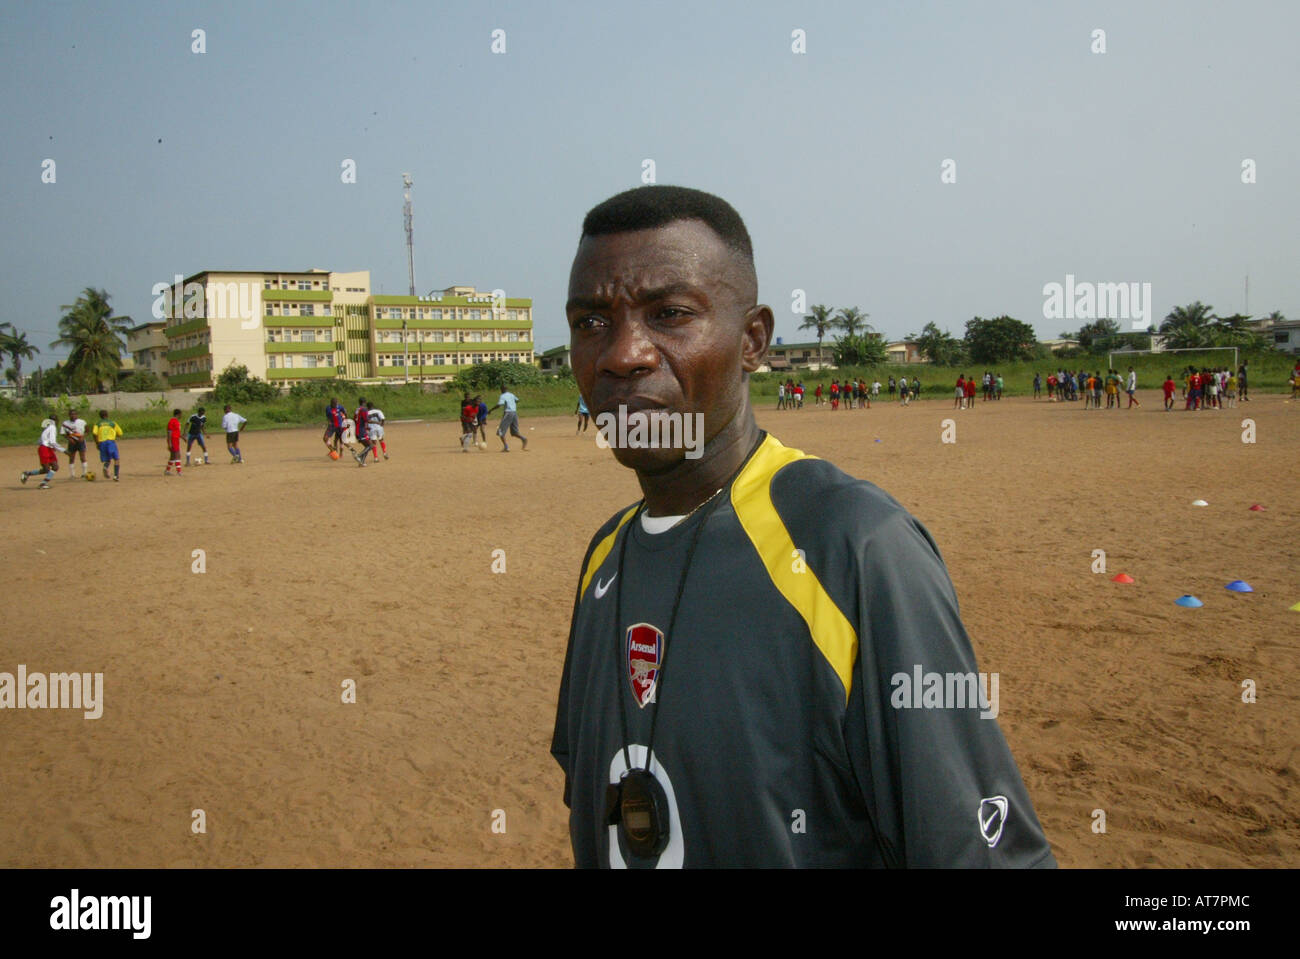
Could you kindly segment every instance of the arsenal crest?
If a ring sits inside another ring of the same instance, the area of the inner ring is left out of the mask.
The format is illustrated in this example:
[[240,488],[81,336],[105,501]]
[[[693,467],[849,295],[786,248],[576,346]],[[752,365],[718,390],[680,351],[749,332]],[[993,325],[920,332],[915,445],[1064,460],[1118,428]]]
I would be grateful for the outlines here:
[[639,623],[628,628],[626,636],[626,655],[628,667],[628,675],[634,697],[641,709],[653,700],[655,688],[662,660],[664,635],[662,631],[650,624]]

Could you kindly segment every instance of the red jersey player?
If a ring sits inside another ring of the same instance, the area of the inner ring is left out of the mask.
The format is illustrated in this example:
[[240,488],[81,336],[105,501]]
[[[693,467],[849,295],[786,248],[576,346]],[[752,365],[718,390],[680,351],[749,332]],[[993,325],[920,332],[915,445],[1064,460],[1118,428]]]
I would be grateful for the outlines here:
[[169,475],[174,465],[177,476],[181,475],[180,442],[181,428],[179,417],[181,413],[181,409],[173,409],[172,417],[168,422],[166,428],[168,451],[168,460],[164,475]]

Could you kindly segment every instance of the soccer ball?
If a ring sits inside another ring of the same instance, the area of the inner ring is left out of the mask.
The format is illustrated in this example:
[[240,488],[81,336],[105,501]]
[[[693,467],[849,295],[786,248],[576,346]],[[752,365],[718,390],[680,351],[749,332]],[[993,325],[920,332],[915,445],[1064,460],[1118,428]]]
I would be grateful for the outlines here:
[[332,449],[328,451],[328,454],[331,459],[336,461],[340,459],[340,453],[336,450]]
[[84,474],[84,479],[91,482],[95,481],[96,475],[94,471],[89,471]]
[[488,447],[485,441],[479,440],[476,444],[480,450],[484,450]]

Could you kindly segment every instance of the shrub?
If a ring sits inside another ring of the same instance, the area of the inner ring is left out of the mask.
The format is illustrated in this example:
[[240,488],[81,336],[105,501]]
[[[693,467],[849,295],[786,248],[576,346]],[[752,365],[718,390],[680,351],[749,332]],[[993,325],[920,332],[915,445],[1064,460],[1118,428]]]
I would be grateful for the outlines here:
[[243,365],[231,365],[219,374],[216,388],[206,395],[204,402],[214,404],[268,402],[281,398],[282,393],[277,387],[258,378],[249,376],[247,367]]
[[496,361],[491,363],[477,364],[469,369],[461,371],[452,381],[452,385],[455,390],[473,393],[502,388],[515,388],[523,386],[538,386],[545,382],[546,377],[538,368],[530,364],[505,361]]
[[161,392],[167,389],[158,376],[149,370],[140,370],[122,378],[117,387],[121,391],[134,393],[145,392]]
[[340,378],[332,378],[320,380],[309,380],[292,385],[288,392],[290,397],[323,398],[334,396],[340,398],[357,393],[360,388],[356,382]]

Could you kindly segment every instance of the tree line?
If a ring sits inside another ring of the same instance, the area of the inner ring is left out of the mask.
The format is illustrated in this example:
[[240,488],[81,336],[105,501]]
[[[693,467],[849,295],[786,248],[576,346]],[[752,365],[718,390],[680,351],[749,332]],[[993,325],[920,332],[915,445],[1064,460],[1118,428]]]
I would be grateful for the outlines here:
[[[1032,326],[1006,315],[989,318],[976,316],[966,322],[964,337],[958,338],[929,321],[918,333],[911,333],[905,338],[915,343],[921,355],[935,365],[953,367],[968,364],[981,366],[1043,358],[1053,355],[1046,345],[1039,342]],[[1219,318],[1211,307],[1199,302],[1174,308],[1155,331],[1168,349],[1192,349],[1220,346],[1235,346],[1249,350],[1273,350],[1271,341],[1248,327],[1253,318],[1239,313]],[[837,366],[885,364],[887,356],[885,340],[866,323],[867,315],[854,306],[840,309],[814,304],[798,329],[814,331],[818,338],[819,355],[824,358],[823,339],[837,330],[841,334],[832,340],[830,355]],[[1099,354],[1123,348],[1150,349],[1152,333],[1122,332],[1116,320],[1100,319],[1084,325],[1079,330],[1061,332],[1062,339],[1078,340],[1079,348],[1057,351],[1056,356]],[[1276,310],[1266,318],[1273,323],[1285,321],[1284,315]]]

